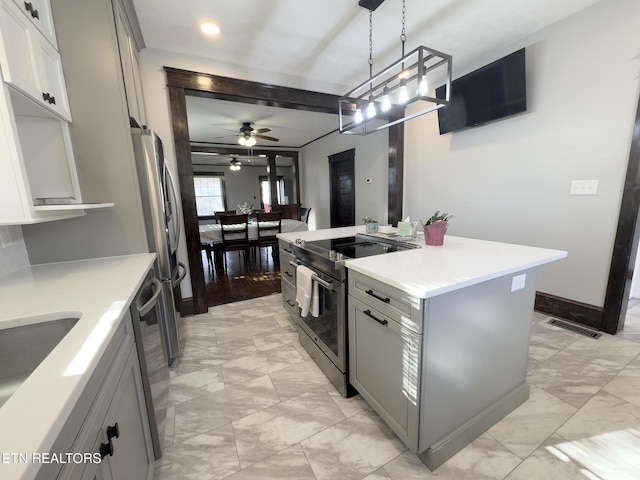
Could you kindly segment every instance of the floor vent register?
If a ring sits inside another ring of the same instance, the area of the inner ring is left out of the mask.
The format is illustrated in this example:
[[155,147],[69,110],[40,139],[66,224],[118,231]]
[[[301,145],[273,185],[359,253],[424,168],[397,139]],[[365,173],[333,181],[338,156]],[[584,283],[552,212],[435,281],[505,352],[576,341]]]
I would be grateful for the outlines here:
[[567,322],[562,320],[556,319],[550,319],[547,323],[567,330],[576,333],[595,339],[601,338],[602,334],[598,332]]

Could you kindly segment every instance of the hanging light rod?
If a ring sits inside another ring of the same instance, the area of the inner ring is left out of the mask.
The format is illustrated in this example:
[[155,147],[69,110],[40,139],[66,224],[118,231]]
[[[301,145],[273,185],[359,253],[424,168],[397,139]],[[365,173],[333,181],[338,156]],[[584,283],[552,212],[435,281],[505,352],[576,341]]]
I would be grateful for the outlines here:
[[[405,1],[403,0],[401,44],[401,58],[374,75],[372,69],[373,62],[372,53],[372,11],[385,0],[359,0],[359,5],[369,9],[370,20],[369,43],[370,48],[369,67],[369,78],[339,99],[339,132],[345,134],[366,135],[403,122],[444,107],[449,103],[452,71],[452,56],[421,45],[405,56]],[[412,103],[416,103],[407,114],[406,107]],[[436,84],[445,85],[445,89],[436,89]]]

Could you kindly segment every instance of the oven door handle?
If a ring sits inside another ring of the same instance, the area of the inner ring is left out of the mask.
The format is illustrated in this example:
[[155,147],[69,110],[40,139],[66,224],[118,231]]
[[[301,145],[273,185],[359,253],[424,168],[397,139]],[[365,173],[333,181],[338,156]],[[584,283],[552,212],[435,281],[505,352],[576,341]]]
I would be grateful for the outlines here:
[[[327,282],[323,280],[315,274],[314,273],[311,277],[312,281],[315,281],[320,285],[327,289],[331,290],[335,289],[333,283]],[[301,264],[293,261],[289,261],[289,264],[297,268],[297,267]]]
[[316,282],[320,285],[329,290],[333,290],[334,287],[332,283],[324,281],[321,278],[314,274],[314,275],[311,276],[311,280]]

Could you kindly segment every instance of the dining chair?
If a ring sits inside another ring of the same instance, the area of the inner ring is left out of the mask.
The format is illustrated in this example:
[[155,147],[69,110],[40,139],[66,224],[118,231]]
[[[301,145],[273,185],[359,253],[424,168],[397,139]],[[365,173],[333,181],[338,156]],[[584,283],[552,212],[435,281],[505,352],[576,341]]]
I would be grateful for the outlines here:
[[229,210],[227,211],[214,211],[214,218],[216,222],[216,223],[220,223],[220,216],[223,215],[234,215],[238,213],[234,210]]
[[259,213],[256,215],[257,229],[258,235],[257,240],[258,254],[260,258],[260,266],[262,269],[262,257],[261,252],[263,247],[271,247],[274,264],[278,257],[278,239],[276,235],[281,232],[281,228],[282,214],[279,212],[271,212],[269,213]]
[[224,215],[219,216],[221,227],[221,240],[222,238],[221,252],[223,257],[224,269],[226,273],[227,267],[227,261],[226,256],[227,252],[231,252],[236,251],[244,253],[244,262],[246,266],[249,261],[249,248],[248,225],[248,214],[232,214]]
[[212,270],[214,270],[214,264],[212,256],[212,245],[209,243],[201,243],[201,251],[205,252],[208,263],[208,267]]
[[300,210],[300,218],[299,216],[300,221],[307,223],[308,223],[308,219],[311,208],[309,207],[301,207]]

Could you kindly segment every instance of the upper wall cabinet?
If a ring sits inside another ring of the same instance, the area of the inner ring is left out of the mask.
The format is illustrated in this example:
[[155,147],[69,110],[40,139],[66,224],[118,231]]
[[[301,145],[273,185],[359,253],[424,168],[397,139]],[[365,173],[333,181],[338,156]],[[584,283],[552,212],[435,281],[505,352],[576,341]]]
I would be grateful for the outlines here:
[[[60,56],[55,47],[56,43],[51,43],[32,22],[29,16],[12,1],[4,0],[0,14],[0,34],[2,47],[0,53],[0,67],[2,68],[3,80],[30,97],[43,106],[67,121],[71,121],[71,117]],[[40,16],[40,10],[35,10]],[[43,8],[43,12],[48,10]]]
[[57,45],[53,19],[49,0],[12,0],[25,14],[29,18],[31,22],[53,46],[57,49]]
[[116,23],[116,32],[124,82],[127,105],[129,112],[129,116],[135,119],[140,126],[147,124],[142,88],[139,65],[139,58],[138,54],[139,50],[126,10],[119,0],[114,0],[114,11]]
[[85,209],[114,205],[110,204],[83,204],[70,132],[70,111],[60,57],[57,50],[49,1],[41,0],[32,3],[0,0],[0,67],[1,71],[0,94],[0,225],[36,223],[84,215]]

